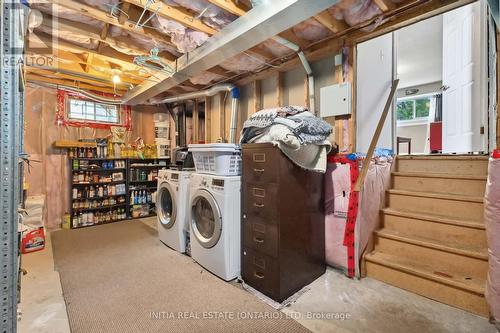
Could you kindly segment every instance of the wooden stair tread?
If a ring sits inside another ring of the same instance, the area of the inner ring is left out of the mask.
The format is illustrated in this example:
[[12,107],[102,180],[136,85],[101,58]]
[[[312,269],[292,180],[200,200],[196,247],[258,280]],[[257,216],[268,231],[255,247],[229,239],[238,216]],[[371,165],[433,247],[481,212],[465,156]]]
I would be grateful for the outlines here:
[[488,261],[488,253],[486,248],[480,248],[468,246],[464,246],[464,244],[453,243],[449,241],[438,241],[426,238],[409,235],[396,231],[383,228],[374,232],[378,235],[378,236],[415,245],[434,249],[442,251],[456,254]]
[[364,256],[365,260],[413,275],[448,285],[480,295],[484,297],[485,285],[486,281],[475,279],[471,277],[454,274],[450,272],[443,272],[441,267],[432,267],[424,263],[418,263],[399,257],[390,254],[374,251]]
[[404,160],[488,160],[490,156],[486,155],[454,155],[440,154],[438,155],[399,155],[398,154],[397,159]]
[[485,225],[482,223],[470,220],[456,219],[444,216],[432,214],[423,214],[415,212],[405,211],[398,210],[389,208],[382,209],[382,211],[385,215],[391,215],[403,217],[408,218],[428,221],[440,223],[460,226],[478,229],[485,230]]
[[471,202],[483,203],[484,198],[480,196],[469,196],[463,195],[447,194],[431,192],[423,192],[403,190],[390,189],[387,193],[394,194],[405,195],[407,196],[422,197],[440,199]]
[[437,178],[452,179],[475,180],[486,181],[488,176],[482,176],[462,174],[442,173],[436,173],[414,172],[404,172],[396,171],[391,173],[393,174],[391,175],[408,177],[431,178]]

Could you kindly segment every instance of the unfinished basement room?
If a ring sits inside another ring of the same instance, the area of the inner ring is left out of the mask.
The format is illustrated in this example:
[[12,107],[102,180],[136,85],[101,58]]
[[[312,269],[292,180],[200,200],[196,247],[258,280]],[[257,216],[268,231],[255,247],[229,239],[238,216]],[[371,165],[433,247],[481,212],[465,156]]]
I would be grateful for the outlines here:
[[0,333],[300,333],[500,333],[500,27],[500,3],[496,0],[0,0],[0,248],[1,272]]

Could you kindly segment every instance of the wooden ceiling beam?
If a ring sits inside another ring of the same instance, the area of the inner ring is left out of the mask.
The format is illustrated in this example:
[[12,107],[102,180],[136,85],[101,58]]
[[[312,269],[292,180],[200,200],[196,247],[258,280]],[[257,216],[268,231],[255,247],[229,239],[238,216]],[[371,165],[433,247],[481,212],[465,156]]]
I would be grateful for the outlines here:
[[214,5],[231,13],[238,16],[242,16],[250,9],[241,3],[237,3],[236,1],[232,0],[207,0]]
[[[217,33],[217,31],[204,23],[199,19],[195,17],[191,14],[184,10],[176,7],[170,6],[165,3],[158,1],[148,7],[147,6],[147,10],[158,15],[163,17],[167,19],[173,20],[178,22],[185,26],[194,30],[204,32],[210,35]],[[124,0],[124,1],[144,9],[146,6],[146,0]]]
[[[106,23],[101,31],[95,27],[61,18],[55,20],[51,17],[45,14],[42,24],[50,28],[53,27],[58,27],[59,30],[67,31],[85,36],[85,37],[99,41],[98,53],[100,53],[104,45],[124,45],[138,55],[149,55],[149,50],[144,50],[143,47],[133,43],[129,38],[121,37],[115,37],[115,38],[108,36],[110,24]],[[167,52],[162,52],[162,58],[167,63],[176,60],[175,56]],[[128,57],[130,56],[120,51],[124,56]]]
[[[52,45],[52,39],[46,34],[37,33],[36,38],[38,38],[33,40],[36,42],[40,41],[47,45],[51,45],[55,48],[70,52],[83,54],[90,53],[94,53],[95,58],[100,58],[110,63],[118,65],[125,69],[141,70],[141,68],[133,63],[133,56],[129,56],[122,54],[117,51],[108,48],[104,51],[100,53],[85,48],[69,42],[65,41],[59,39],[58,42]],[[35,36],[29,34],[29,40],[32,41]]]
[[120,11],[121,9],[120,13],[118,21],[119,21],[119,24],[123,25],[128,19],[128,15],[131,4],[127,2],[125,2],[121,4]]
[[229,78],[235,74],[219,66],[215,66],[208,70],[210,72],[221,76],[225,78]]
[[297,45],[301,48],[304,48],[306,47],[311,43],[307,41],[296,36],[296,34],[290,29],[279,34],[279,36]]
[[53,71],[45,69],[40,69],[35,67],[31,67],[27,66],[26,68],[28,73],[31,73],[46,76],[52,76],[57,79],[71,80],[85,83],[94,84],[100,85],[112,88],[116,87],[116,89],[122,90],[126,90],[126,85],[120,84],[122,85],[114,85],[110,78],[107,80],[103,80],[99,78],[84,77],[76,76],[69,74],[57,72],[58,68],[54,68]]
[[377,7],[378,7],[384,12],[386,12],[392,10],[396,8],[396,4],[394,3],[390,0],[373,0],[373,1]]
[[348,28],[348,25],[342,20],[338,20],[332,17],[330,13],[327,11],[323,11],[313,17],[318,21],[318,22],[328,29],[334,33],[338,33]]
[[93,85],[83,83],[75,84],[75,82],[71,80],[56,79],[33,74],[32,73],[28,73],[26,78],[28,82],[39,83],[48,83],[56,85],[62,85],[69,86],[82,89],[84,90],[97,91],[101,92],[114,94],[121,95],[125,92],[125,90],[115,89]]
[[172,45],[171,41],[169,36],[161,33],[151,28],[145,27],[135,27],[136,23],[126,19],[123,24],[120,24],[119,18],[113,17],[108,13],[85,4],[72,0],[51,0],[51,2],[68,9],[75,11],[80,14],[121,28],[128,31],[139,34],[146,37],[155,39],[166,43]]
[[[34,68],[38,70],[46,70],[54,72],[60,72],[61,74],[65,74],[74,76],[74,79],[77,80],[81,77],[85,77],[104,82],[112,83],[112,73],[111,68],[96,70],[92,70],[87,73],[78,63],[67,63],[58,61],[50,64],[50,66],[37,66],[36,64],[32,64],[26,67]],[[118,85],[128,87],[130,84],[135,85],[142,83],[145,78],[141,79],[137,79],[132,77],[126,72],[120,73],[121,81]],[[92,69],[96,66],[92,65]]]
[[[85,56],[82,54],[75,54],[64,50],[56,49],[53,54],[54,60],[49,66],[69,70],[77,70],[78,72],[83,71],[81,65],[85,65],[87,61]],[[122,71],[121,77],[123,82],[129,83],[137,85],[147,78],[143,75],[134,74],[134,71]],[[104,73],[108,73],[110,80],[112,68],[108,62],[100,61],[100,59],[95,59],[90,67],[96,69],[95,72]],[[29,48],[28,47],[26,57],[40,57]],[[29,65],[30,61],[25,62]]]

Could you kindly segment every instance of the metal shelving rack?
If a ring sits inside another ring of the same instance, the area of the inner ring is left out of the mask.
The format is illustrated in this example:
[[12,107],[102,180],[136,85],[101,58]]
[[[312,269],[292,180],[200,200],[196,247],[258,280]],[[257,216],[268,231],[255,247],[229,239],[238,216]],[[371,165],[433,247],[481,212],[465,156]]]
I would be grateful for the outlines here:
[[22,201],[22,176],[21,178],[23,151],[23,131],[24,85],[20,60],[22,61],[27,9],[21,2],[8,0],[1,2],[0,11],[0,75],[1,79],[0,90],[1,113],[0,120],[0,162],[2,166],[0,172],[0,231],[2,235],[0,246],[2,255],[0,257],[1,264],[0,285],[2,296],[0,307],[1,318],[0,323],[0,333],[15,332],[17,328],[17,305],[19,298],[19,273],[21,260],[19,254],[18,210]]
[[[78,158],[69,158],[70,178],[71,189],[70,190],[70,200],[71,204],[70,208],[71,224],[71,228],[74,229],[73,224],[73,217],[75,213],[101,211],[111,210],[117,208],[125,208],[126,218],[110,221],[103,222],[96,224],[79,226],[75,228],[82,228],[97,225],[118,222],[127,219],[133,219],[131,211],[133,205],[130,204],[131,192],[141,190],[152,192],[156,191],[157,187],[157,179],[151,180],[136,180],[131,178],[133,170],[144,170],[147,172],[154,170],[158,170],[162,168],[168,168],[170,159],[166,158],[141,159],[137,158]],[[79,199],[73,199],[72,192],[73,188],[80,188],[94,185],[111,185],[113,184],[125,184],[125,194],[90,198],[88,200],[103,200],[108,198],[121,196],[125,197],[125,202],[112,205],[108,205],[104,207],[73,209],[73,202],[79,200],[85,200],[85,198]],[[123,181],[105,182],[97,182],[73,183],[73,173],[78,171],[108,174],[114,172],[123,172],[124,176]],[[125,161],[125,168],[83,168],[73,169],[73,160],[94,162],[113,161]],[[155,210],[147,215],[138,217],[138,218],[154,216],[156,215],[155,203],[148,203]]]
[[[128,217],[127,211],[128,207],[128,185],[127,178],[128,180],[127,158],[75,158],[77,157],[69,159],[71,191],[70,192],[70,200],[71,204],[70,208],[71,224],[72,229],[80,228],[123,221]],[[73,219],[75,213],[100,212],[107,212],[122,208],[125,209],[126,218],[112,220],[88,225],[74,226]],[[125,192],[122,194],[107,195],[102,197],[96,196],[88,198],[73,199],[73,188],[80,190],[84,187],[104,185],[117,185],[119,184],[125,184]],[[93,182],[75,183],[73,180],[73,174],[76,172],[87,172],[96,173],[100,175],[110,175],[116,172],[121,172],[123,175],[123,180],[118,181],[100,182]],[[73,207],[73,203],[85,200],[96,201],[101,201],[112,198],[123,197],[125,202],[105,205],[99,207],[75,208]],[[120,167],[106,168],[101,167],[97,168],[81,168],[81,161],[96,162],[96,163],[122,161],[125,163],[124,168]],[[79,169],[73,169],[74,161],[78,161]]]
[[[170,159],[166,158],[140,159],[136,158],[129,158],[127,161],[128,177],[127,181],[128,185],[127,192],[127,200],[129,204],[127,210],[129,218],[133,218],[131,210],[134,205],[130,205],[131,192],[138,190],[142,190],[153,193],[157,188],[157,179],[151,180],[140,180],[132,179],[133,174],[133,170],[144,170],[145,172],[149,172],[153,170],[159,171],[159,169],[168,167]],[[147,203],[142,205],[150,205],[150,212],[148,215],[137,217],[140,218],[154,216],[156,216],[156,210],[155,203]],[[137,165],[142,164],[144,165]]]

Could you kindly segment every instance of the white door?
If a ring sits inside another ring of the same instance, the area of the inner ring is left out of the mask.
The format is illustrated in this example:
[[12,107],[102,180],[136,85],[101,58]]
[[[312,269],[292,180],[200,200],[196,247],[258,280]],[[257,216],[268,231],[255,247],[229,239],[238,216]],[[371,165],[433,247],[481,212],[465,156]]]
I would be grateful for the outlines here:
[[[367,153],[368,149],[390,91],[393,79],[393,34],[389,33],[362,43],[358,44],[357,49],[357,68],[356,79],[357,83],[356,92],[357,99],[356,104],[356,147],[357,152]],[[393,133],[392,108],[388,115],[378,142],[376,147],[393,149]]]
[[481,33],[481,9],[479,1],[444,14],[443,21],[443,145],[443,153],[463,153],[483,151],[483,139],[481,133],[481,127],[484,107],[481,96]]

